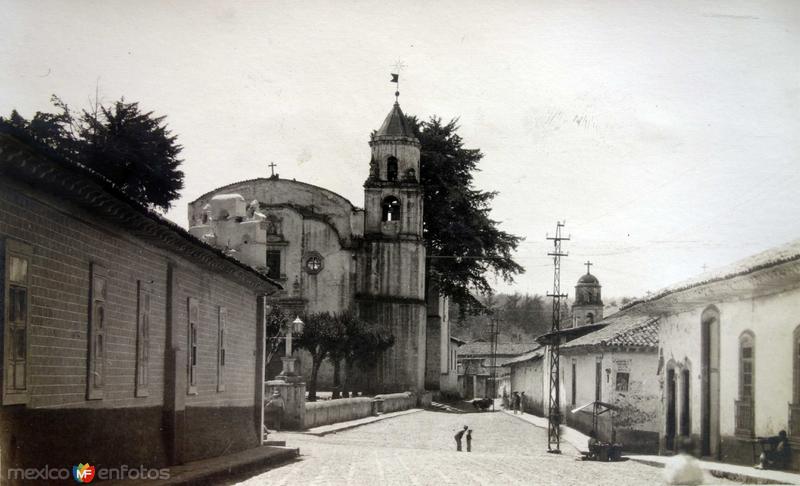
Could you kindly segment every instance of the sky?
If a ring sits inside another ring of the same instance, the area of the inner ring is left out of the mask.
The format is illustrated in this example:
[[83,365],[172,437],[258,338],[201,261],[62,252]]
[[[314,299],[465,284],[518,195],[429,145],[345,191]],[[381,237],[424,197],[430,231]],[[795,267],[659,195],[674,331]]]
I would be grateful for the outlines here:
[[186,227],[186,204],[217,186],[270,174],[267,164],[274,162],[280,176],[327,187],[361,207],[370,156],[369,133],[380,126],[394,100],[390,74],[400,60],[400,103],[406,114],[458,118],[465,145],[485,153],[474,186],[498,192],[491,213],[504,230],[524,237],[515,257],[527,270],[510,284],[490,276],[498,291],[543,294],[553,289],[551,241],[557,221],[566,221],[562,289],[570,292],[590,259],[606,298],[641,295],[800,237],[800,1],[430,1],[377,2],[45,1],[0,0],[0,113],[52,111],[49,96],[55,93],[74,108],[87,107],[96,94],[107,104],[122,97],[165,117],[182,145],[186,188],[166,217]]

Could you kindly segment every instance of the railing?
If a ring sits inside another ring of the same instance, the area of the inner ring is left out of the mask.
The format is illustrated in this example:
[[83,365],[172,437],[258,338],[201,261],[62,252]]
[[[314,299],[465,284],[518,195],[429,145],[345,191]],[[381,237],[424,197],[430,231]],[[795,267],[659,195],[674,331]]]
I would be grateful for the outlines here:
[[788,405],[789,409],[789,436],[796,439],[800,439],[800,403],[797,404],[791,403]]
[[754,410],[753,401],[748,399],[749,400],[735,400],[735,420],[736,424],[735,435],[743,437],[754,437]]

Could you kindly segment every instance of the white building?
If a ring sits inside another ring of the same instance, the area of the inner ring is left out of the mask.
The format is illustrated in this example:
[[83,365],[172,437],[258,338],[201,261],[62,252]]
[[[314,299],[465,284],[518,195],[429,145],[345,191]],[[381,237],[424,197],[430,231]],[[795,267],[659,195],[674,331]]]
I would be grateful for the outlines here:
[[785,429],[794,443],[800,439],[800,290],[800,239],[667,289],[645,300],[632,304],[645,313],[660,316],[659,377],[662,383],[660,436],[662,452],[673,450],[678,436],[690,436],[695,439],[698,454],[727,462],[753,464],[759,448],[753,444],[754,437],[774,435]]

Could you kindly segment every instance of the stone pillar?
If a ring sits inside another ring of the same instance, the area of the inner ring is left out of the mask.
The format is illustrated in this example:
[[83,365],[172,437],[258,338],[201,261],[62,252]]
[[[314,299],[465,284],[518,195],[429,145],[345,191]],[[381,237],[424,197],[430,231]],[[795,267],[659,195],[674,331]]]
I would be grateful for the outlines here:
[[[270,380],[265,383],[265,395],[268,401],[275,391],[279,391],[284,400],[285,405],[285,409],[281,426],[283,430],[303,430],[305,422],[305,407],[306,385],[300,381],[286,381],[282,379]],[[270,430],[274,430],[271,422],[273,413],[267,410],[265,413],[265,422]]]

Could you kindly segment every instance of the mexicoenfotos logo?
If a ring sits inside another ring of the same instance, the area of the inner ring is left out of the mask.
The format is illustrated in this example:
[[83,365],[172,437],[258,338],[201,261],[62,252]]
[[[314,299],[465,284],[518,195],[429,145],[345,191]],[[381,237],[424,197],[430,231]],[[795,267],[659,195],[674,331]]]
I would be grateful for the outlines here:
[[95,476],[95,467],[90,465],[89,462],[85,464],[78,464],[77,466],[73,466],[73,476],[76,482],[81,483],[91,483]]

